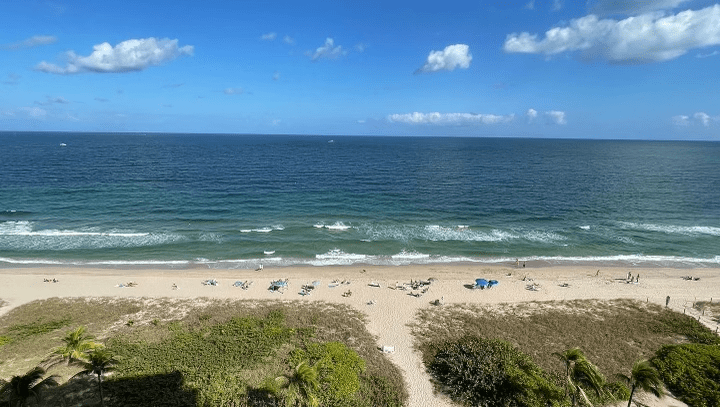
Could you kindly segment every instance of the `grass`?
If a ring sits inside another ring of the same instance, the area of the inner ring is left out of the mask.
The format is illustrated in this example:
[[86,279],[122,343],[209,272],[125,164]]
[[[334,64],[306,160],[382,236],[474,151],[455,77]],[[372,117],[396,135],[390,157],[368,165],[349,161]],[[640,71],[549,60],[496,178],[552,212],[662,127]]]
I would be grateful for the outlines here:
[[[172,405],[246,405],[236,399],[245,393],[251,398],[267,397],[260,388],[263,381],[289,372],[289,354],[295,349],[304,349],[315,343],[342,342],[364,359],[365,369],[361,375],[360,392],[353,405],[401,405],[408,398],[400,370],[377,351],[375,338],[366,330],[363,315],[347,306],[322,303],[239,301],[198,299],[192,302],[170,299],[152,300],[92,298],[86,299],[52,299],[35,302],[16,308],[0,319],[0,338],[9,337],[14,339],[0,348],[0,377],[5,378],[21,373],[38,364],[60,340],[67,330],[83,325],[102,342],[117,353],[121,362],[107,381],[109,399],[119,405],[132,401],[138,405],[161,405],[157,393],[163,395],[165,402],[187,400]],[[78,384],[73,380],[52,397],[64,397],[62,401],[75,405],[97,396],[92,385],[88,391],[72,390]],[[37,315],[63,316],[59,319],[35,320]],[[59,373],[66,378],[74,373],[69,367]],[[18,332],[32,333],[21,338]]]
[[578,346],[607,378],[619,373],[628,374],[634,361],[651,357],[662,345],[688,342],[719,343],[720,338],[691,318],[665,309],[659,306],[630,300],[600,301],[595,300],[536,302],[512,304],[503,304],[494,307],[479,305],[455,305],[421,310],[417,322],[413,327],[417,347],[423,354],[426,364],[432,355],[431,348],[433,344],[461,338],[466,335],[475,335],[486,338],[506,340],[531,357],[546,372],[559,372],[562,368],[560,361],[552,354]]

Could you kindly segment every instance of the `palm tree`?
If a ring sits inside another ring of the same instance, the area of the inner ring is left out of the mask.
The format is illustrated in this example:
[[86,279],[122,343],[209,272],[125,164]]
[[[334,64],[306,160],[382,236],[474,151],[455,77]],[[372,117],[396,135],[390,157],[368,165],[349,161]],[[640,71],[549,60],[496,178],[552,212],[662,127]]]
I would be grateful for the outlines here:
[[597,367],[588,360],[580,349],[576,347],[568,350],[562,353],[553,353],[557,356],[564,362],[566,369],[566,377],[567,381],[566,390],[566,396],[569,392],[573,406],[577,406],[580,396],[588,405],[593,406],[589,400],[581,385],[587,386],[596,392],[600,396],[603,391],[603,387],[605,380]]
[[279,377],[275,380],[283,382],[282,387],[288,389],[288,393],[286,397],[286,406],[290,406],[294,404],[297,406],[308,406],[315,407],[319,406],[319,400],[315,394],[320,389],[318,378],[318,374],[317,365],[310,366],[307,362],[303,361],[294,368],[292,374]]
[[112,353],[106,349],[97,347],[86,353],[86,361],[78,360],[75,363],[80,365],[84,370],[76,374],[75,377],[78,376],[90,374],[96,374],[98,382],[100,402],[101,407],[105,404],[104,403],[102,388],[102,375],[106,372],[112,370],[117,361]]
[[92,337],[86,333],[86,328],[83,326],[79,326],[76,330],[68,332],[64,338],[61,338],[65,345],[55,348],[53,351],[53,355],[60,358],[60,360],[66,360],[68,365],[78,361],[84,359],[87,353],[92,350],[103,346],[104,345],[92,341]]
[[664,392],[662,382],[656,369],[646,360],[642,360],[635,362],[629,377],[621,374],[620,376],[628,382],[631,386],[630,398],[628,402],[628,407],[631,406],[632,401],[635,390],[638,388],[646,392],[650,392],[661,398]]
[[13,376],[9,382],[5,382],[0,390],[0,394],[2,398],[8,399],[11,406],[20,407],[24,406],[29,398],[34,397],[37,401],[41,392],[47,388],[59,385],[57,381],[58,376],[54,375],[44,377],[47,371],[42,367],[38,366],[28,371],[25,375],[17,376]]

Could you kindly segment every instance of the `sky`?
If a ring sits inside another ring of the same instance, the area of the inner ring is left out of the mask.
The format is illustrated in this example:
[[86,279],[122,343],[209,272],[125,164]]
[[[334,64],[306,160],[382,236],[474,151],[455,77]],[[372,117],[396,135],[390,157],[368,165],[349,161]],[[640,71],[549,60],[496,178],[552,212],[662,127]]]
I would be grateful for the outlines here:
[[720,140],[720,4],[710,0],[554,0],[414,2],[402,1],[168,1],[0,0],[0,131],[166,132],[267,134],[473,136],[624,139]]

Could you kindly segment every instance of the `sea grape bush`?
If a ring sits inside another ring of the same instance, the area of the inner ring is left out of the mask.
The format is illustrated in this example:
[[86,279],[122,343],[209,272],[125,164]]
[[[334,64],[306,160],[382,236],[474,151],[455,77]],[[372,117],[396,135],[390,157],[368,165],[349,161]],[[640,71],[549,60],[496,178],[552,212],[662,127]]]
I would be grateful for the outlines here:
[[530,358],[505,341],[466,336],[456,341],[450,341],[436,345],[435,354],[428,366],[432,377],[443,390],[455,401],[467,406],[542,407],[549,405],[559,405],[564,399],[564,392],[545,375]]

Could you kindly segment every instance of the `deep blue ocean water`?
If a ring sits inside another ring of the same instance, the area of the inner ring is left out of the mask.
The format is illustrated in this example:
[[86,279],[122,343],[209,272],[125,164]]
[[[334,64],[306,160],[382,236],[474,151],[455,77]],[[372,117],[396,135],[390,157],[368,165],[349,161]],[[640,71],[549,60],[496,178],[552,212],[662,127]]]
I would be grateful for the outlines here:
[[118,266],[150,265],[172,267],[253,268],[259,265],[414,264],[426,263],[539,261],[553,263],[615,262],[644,265],[705,267],[720,265],[720,142],[617,141],[540,139],[160,134],[21,133],[0,132],[0,267],[51,264]]

